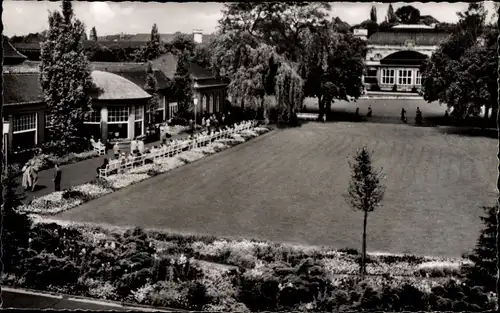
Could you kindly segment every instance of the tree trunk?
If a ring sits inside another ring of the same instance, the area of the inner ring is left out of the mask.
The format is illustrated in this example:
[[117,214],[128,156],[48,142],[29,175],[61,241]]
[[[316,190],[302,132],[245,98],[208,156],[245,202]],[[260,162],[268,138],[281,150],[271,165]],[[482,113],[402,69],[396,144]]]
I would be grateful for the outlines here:
[[323,120],[322,119],[325,113],[324,106],[324,97],[321,96],[321,94],[318,98],[319,112],[319,117],[318,115],[319,120]]
[[362,254],[361,267],[360,269],[362,278],[364,279],[366,272],[366,238],[367,220],[368,214],[365,210],[364,215],[363,228],[362,247]]
[[263,115],[264,123],[265,125],[269,124],[269,120],[266,106],[265,105],[265,96],[262,96],[261,100],[261,104]]

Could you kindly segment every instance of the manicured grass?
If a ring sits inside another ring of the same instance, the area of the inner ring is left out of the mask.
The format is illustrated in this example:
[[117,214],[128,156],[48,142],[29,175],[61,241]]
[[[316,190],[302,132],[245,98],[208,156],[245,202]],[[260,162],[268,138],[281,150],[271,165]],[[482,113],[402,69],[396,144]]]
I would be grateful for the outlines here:
[[348,207],[342,196],[347,187],[350,173],[347,161],[360,146],[366,145],[375,152],[375,164],[385,168],[387,190],[383,206],[368,217],[368,250],[446,256],[459,256],[473,247],[481,227],[479,217],[482,213],[480,206],[493,204],[495,200],[496,162],[496,140],[444,135],[438,129],[405,125],[365,123],[308,123],[299,128],[278,130],[231,149],[184,166],[55,216],[65,220],[160,228],[174,231],[226,236],[248,237],[285,242],[361,248],[362,215]]

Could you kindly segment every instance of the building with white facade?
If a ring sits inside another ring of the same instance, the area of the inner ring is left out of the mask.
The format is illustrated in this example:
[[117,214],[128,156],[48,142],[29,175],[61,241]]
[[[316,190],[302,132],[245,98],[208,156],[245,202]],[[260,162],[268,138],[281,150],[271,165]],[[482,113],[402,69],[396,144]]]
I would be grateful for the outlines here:
[[397,25],[386,31],[381,31],[373,34],[367,39],[368,49],[366,60],[367,71],[364,77],[364,83],[367,90],[370,91],[419,92],[421,88],[421,76],[420,67],[425,60],[431,56],[433,52],[437,49],[440,43],[447,39],[450,34],[437,29],[433,26],[422,25]]

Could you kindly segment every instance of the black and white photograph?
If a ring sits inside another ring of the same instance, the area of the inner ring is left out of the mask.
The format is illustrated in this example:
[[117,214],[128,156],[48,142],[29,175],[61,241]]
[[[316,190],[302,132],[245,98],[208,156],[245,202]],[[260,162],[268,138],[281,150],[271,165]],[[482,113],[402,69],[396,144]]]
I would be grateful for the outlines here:
[[500,205],[499,16],[499,2],[176,2],[20,1],[2,1],[2,129],[0,158],[1,226],[1,307],[5,309],[101,310],[165,312],[496,312],[500,307]]

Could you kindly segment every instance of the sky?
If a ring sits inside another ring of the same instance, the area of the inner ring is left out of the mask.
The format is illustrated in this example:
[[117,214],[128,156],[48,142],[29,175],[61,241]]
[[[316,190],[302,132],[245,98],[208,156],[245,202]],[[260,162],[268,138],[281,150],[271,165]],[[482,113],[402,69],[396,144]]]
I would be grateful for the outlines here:
[[[76,17],[86,25],[87,32],[95,25],[98,36],[123,33],[129,34],[144,33],[150,33],[153,22],[157,24],[160,33],[173,33],[177,32],[190,33],[195,29],[200,29],[207,34],[216,31],[218,20],[222,17],[221,10],[224,3],[210,2],[159,3],[155,2],[86,2],[74,1],[73,5]],[[4,34],[8,36],[40,32],[48,28],[48,12],[60,9],[61,2],[37,1],[11,1],[3,1],[3,14]],[[365,3],[333,2],[331,16],[336,16],[352,25],[359,23],[369,18],[369,14],[372,4],[377,8],[378,22],[384,21],[389,3]],[[449,3],[443,2],[436,3],[404,2],[393,2],[394,10],[403,5],[411,5],[419,9],[422,15],[431,15],[441,22],[454,22],[458,20],[456,12],[465,10],[468,4],[464,2]],[[485,5],[489,12],[489,20],[494,10],[492,1],[486,1]]]

